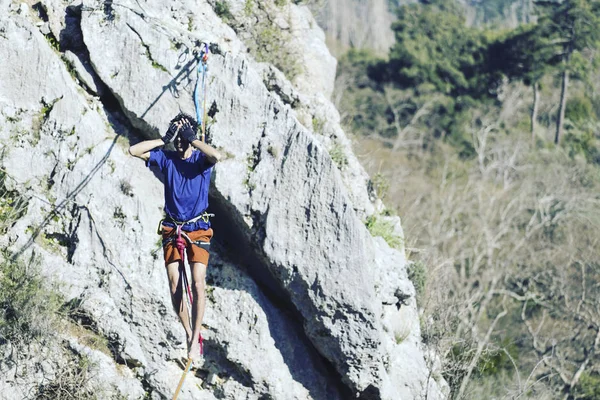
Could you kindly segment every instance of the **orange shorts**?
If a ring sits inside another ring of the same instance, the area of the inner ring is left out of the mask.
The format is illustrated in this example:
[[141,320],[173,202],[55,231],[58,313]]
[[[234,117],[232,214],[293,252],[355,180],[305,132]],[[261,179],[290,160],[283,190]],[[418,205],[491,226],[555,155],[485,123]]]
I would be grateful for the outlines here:
[[[189,264],[196,263],[201,263],[208,266],[209,254],[208,250],[195,244],[190,243],[186,240],[187,245],[185,250]],[[165,265],[182,260],[174,240],[166,243],[163,248],[164,254]],[[193,242],[200,241],[209,244],[213,234],[212,227],[207,230],[199,230],[191,232],[183,231]],[[177,233],[175,228],[162,225],[162,235],[163,241],[168,238],[177,238]]]

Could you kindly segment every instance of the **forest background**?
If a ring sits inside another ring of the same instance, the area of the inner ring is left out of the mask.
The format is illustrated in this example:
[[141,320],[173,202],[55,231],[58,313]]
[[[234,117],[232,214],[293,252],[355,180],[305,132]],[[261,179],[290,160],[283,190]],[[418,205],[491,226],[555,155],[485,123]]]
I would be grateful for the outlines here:
[[444,378],[450,383],[453,399],[511,398],[562,399],[600,399],[600,148],[600,73],[599,68],[600,2],[592,0],[536,1],[518,9],[519,24],[507,22],[506,10],[520,6],[513,0],[493,0],[460,4],[452,1],[426,0],[395,6],[396,20],[391,26],[396,40],[387,54],[367,48],[354,48],[340,55],[334,100],[355,143],[356,152],[371,175],[373,188],[388,207],[381,213],[401,215],[407,243],[400,243],[381,217],[369,219],[367,226],[395,246],[404,246],[412,262],[411,277],[418,291],[423,339],[441,360]]

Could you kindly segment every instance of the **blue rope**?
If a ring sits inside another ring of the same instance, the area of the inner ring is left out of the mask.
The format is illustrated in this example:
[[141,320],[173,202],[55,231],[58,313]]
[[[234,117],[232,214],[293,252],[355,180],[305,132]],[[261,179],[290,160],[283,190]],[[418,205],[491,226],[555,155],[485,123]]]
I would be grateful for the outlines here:
[[[205,130],[203,127],[203,122],[202,101],[200,98],[200,87],[202,92],[203,98],[205,98],[206,94],[206,78],[208,70],[207,63],[205,57],[207,57],[209,49],[207,44],[204,44],[204,49],[200,52],[199,57],[197,68],[197,78],[195,87],[194,92],[194,99],[196,115],[196,118],[200,127]],[[201,86],[199,84],[201,80]]]

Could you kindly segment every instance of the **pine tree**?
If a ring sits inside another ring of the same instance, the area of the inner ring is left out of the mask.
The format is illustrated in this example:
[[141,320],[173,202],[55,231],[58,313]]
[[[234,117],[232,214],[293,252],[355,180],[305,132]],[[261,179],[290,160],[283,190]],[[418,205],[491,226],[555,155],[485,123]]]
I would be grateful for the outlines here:
[[489,50],[490,64],[500,71],[509,78],[520,80],[532,88],[533,94],[531,117],[531,129],[532,141],[535,137],[539,97],[539,83],[542,77],[547,73],[550,68],[548,61],[551,57],[552,50],[547,37],[541,34],[537,25],[528,25],[510,32],[506,36],[490,46]]
[[485,91],[483,86],[475,82],[482,77],[481,70],[486,42],[485,37],[480,30],[466,26],[463,11],[454,1],[433,0],[421,3],[410,4],[399,8],[397,21],[392,27],[395,33],[396,41],[389,54],[389,78],[402,87],[415,87],[422,84],[432,85],[442,93],[454,95],[471,94],[478,91]]
[[559,144],[562,137],[565,111],[569,85],[569,80],[572,74],[578,75],[590,68],[583,55],[587,51],[597,49],[599,45],[600,35],[600,0],[565,0],[560,5],[556,6],[548,16],[540,20],[539,27],[540,34],[546,36],[552,51],[549,63],[559,68],[562,76],[562,86],[556,128],[555,143]]
[[535,131],[537,104],[539,100],[538,82],[548,72],[559,71],[562,78],[561,94],[556,125],[555,143],[559,144],[562,136],[570,76],[581,77],[592,68],[583,55],[591,50],[598,48],[600,37],[600,0],[565,0],[562,4],[551,1],[540,1],[536,2],[541,15],[538,24],[524,27],[513,32],[490,47],[490,53],[495,65],[510,78],[519,79],[532,87],[534,94],[531,118],[532,139]]

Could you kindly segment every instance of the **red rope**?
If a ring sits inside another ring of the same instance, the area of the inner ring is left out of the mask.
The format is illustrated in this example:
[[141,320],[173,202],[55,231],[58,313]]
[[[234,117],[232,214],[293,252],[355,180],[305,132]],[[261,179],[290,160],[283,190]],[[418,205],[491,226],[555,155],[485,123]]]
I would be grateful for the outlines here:
[[[183,275],[183,279],[186,286],[190,304],[193,308],[193,299],[191,290],[185,269],[184,260],[184,251],[186,248],[186,241],[182,238],[181,231],[181,226],[177,226],[177,232],[178,236],[175,243],[180,255],[181,261],[180,268]],[[200,354],[203,355],[203,338],[200,332],[198,339],[200,350]]]
[[181,237],[181,226],[177,226],[177,230],[178,236],[175,243],[180,255],[181,261],[180,268],[183,275],[184,284],[186,285],[188,295],[190,303],[190,305],[193,305],[193,299],[192,295],[191,290],[185,269],[184,260],[184,251],[186,248],[186,244],[185,240]]

